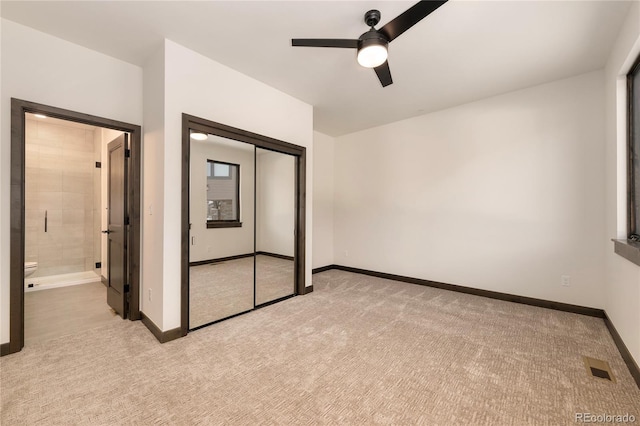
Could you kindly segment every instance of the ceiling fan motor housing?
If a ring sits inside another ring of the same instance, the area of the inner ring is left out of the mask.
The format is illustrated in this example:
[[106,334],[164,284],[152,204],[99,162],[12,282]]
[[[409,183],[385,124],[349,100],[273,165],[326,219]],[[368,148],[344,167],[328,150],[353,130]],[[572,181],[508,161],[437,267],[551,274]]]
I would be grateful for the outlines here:
[[388,39],[378,31],[372,28],[372,29],[361,35],[359,38],[358,51],[368,46],[375,45],[379,45],[387,47],[389,43]]

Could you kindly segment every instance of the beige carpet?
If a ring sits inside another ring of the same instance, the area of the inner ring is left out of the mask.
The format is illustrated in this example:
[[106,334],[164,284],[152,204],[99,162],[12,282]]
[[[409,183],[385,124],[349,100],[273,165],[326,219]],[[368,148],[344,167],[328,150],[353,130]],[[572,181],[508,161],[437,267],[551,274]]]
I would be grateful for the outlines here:
[[119,319],[116,313],[108,306],[107,301],[106,287],[99,282],[36,291],[26,292],[24,305],[25,309],[24,319],[25,323],[24,337],[26,346],[96,327]]
[[[190,304],[189,327],[192,329],[254,308],[254,257],[250,257],[227,261],[189,267],[190,291]],[[255,260],[256,276],[256,305],[258,305],[294,294],[294,272],[293,261],[286,260],[266,255],[257,255]]]
[[[80,425],[149,424],[290,424],[574,425],[575,412],[640,415],[640,394],[601,319],[549,310],[337,271],[328,271],[314,276],[314,291],[191,333],[187,337],[160,345],[140,322],[122,321],[30,348],[0,359],[1,424],[76,424]],[[587,376],[581,355],[608,360],[617,379],[616,384]]]

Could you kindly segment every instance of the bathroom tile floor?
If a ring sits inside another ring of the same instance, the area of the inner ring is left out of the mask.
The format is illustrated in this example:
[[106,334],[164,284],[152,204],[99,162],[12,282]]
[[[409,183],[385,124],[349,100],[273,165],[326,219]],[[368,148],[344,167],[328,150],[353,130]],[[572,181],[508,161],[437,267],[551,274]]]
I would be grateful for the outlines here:
[[91,283],[25,293],[25,346],[43,342],[52,339],[101,326],[109,322],[121,320],[106,303],[106,287],[100,282]]

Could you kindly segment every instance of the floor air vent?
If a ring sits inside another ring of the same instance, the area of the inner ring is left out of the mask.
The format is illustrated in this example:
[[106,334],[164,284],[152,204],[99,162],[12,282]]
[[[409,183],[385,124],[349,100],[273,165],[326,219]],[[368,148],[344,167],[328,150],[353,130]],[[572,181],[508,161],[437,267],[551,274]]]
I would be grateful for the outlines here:
[[587,370],[588,374],[594,377],[600,378],[611,381],[615,383],[616,381],[611,371],[609,364],[605,361],[589,357],[583,356],[584,363]]

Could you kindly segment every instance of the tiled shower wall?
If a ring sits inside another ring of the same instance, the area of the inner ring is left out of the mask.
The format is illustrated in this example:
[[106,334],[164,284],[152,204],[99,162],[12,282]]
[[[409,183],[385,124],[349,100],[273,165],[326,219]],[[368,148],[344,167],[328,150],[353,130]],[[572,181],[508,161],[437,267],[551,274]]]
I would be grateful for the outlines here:
[[[38,277],[94,270],[96,262],[100,261],[100,172],[95,163],[100,157],[100,150],[96,148],[95,132],[100,129],[62,125],[59,120],[50,122],[26,119],[25,172],[25,261],[38,261],[38,269],[32,277]],[[45,232],[45,211],[47,215],[47,231]]]

